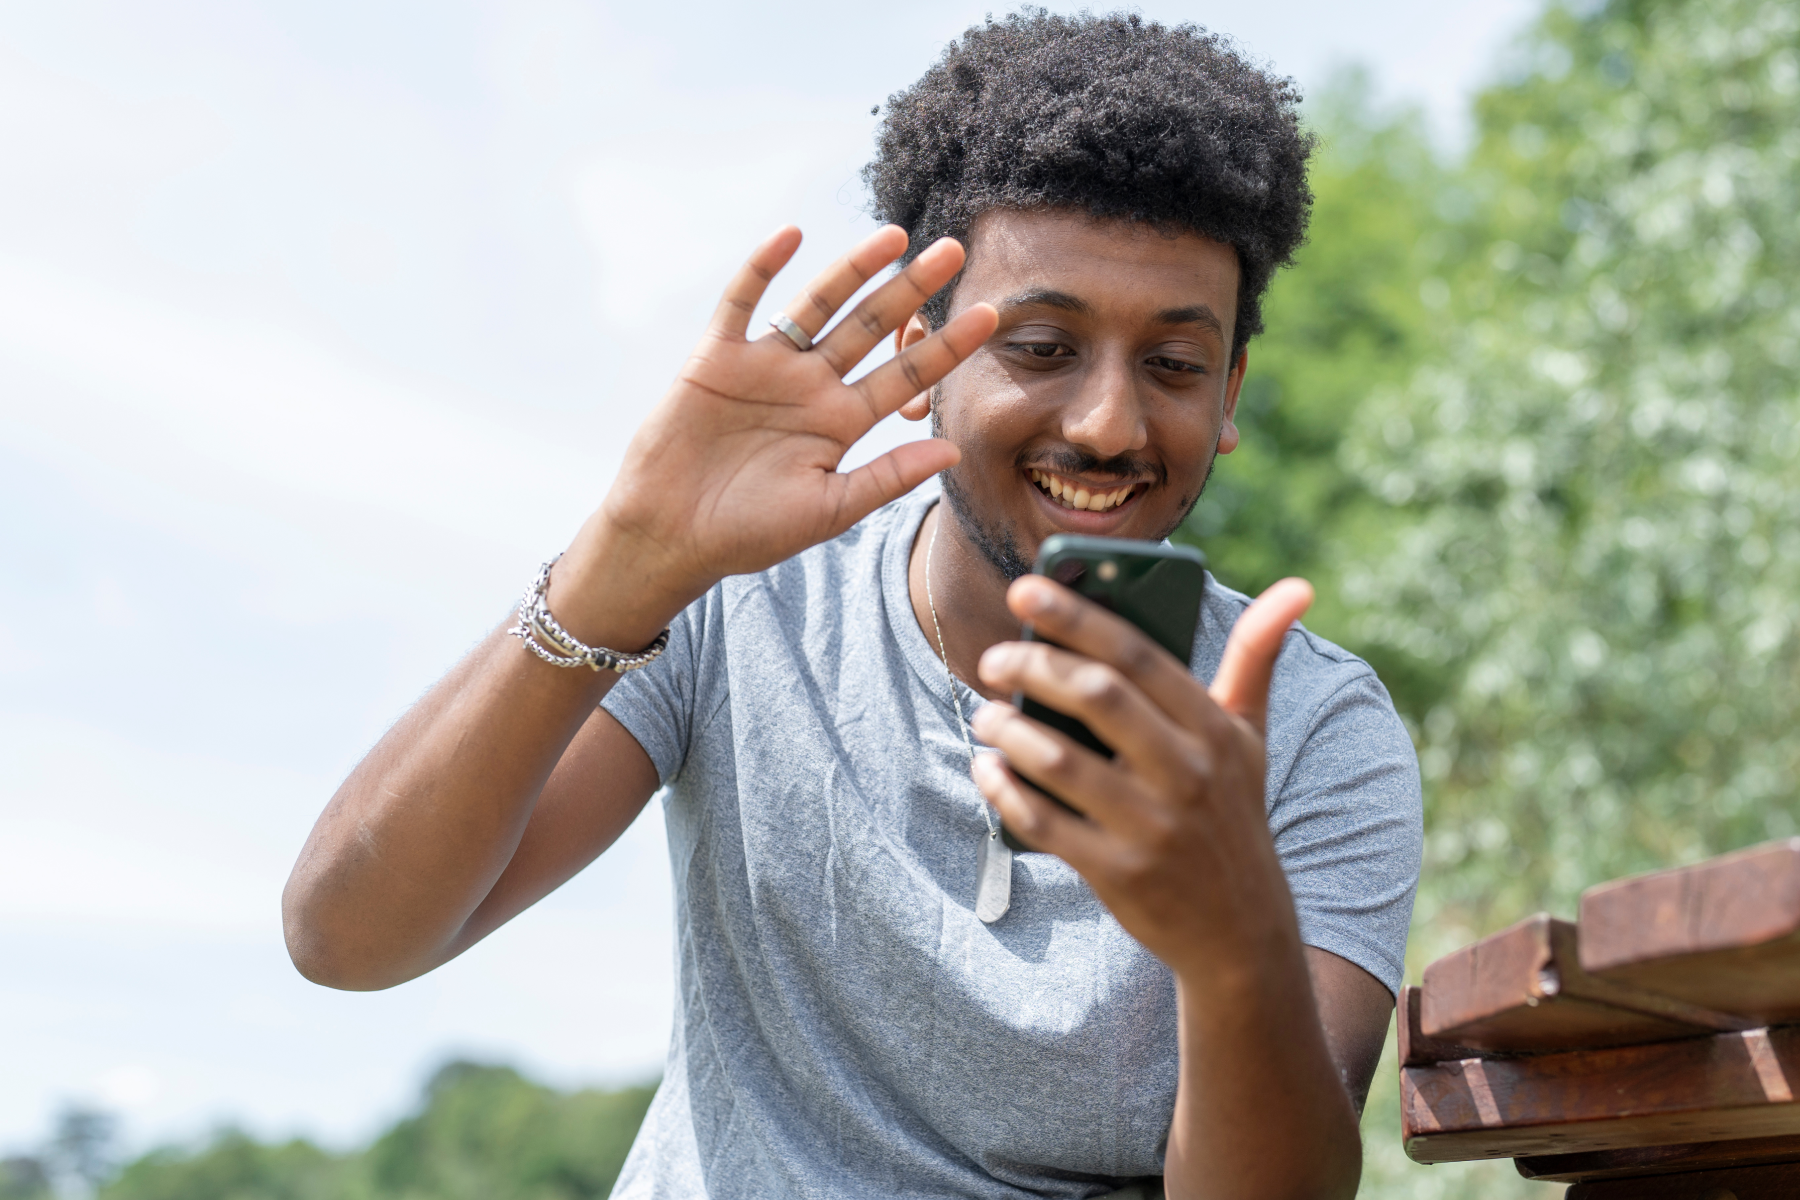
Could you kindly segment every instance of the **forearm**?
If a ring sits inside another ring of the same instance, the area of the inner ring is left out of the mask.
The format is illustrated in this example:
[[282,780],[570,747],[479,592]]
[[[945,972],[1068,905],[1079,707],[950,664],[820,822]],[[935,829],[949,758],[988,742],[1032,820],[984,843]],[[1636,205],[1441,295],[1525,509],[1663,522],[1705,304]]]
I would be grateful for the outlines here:
[[[358,990],[391,986],[431,969],[465,946],[464,926],[512,860],[545,784],[578,731],[619,676],[609,671],[559,669],[535,657],[517,640],[497,628],[398,722],[341,785],[310,834],[284,893],[284,921],[290,952],[301,972],[321,983]],[[583,566],[607,559],[583,537],[556,568],[549,597],[553,612],[583,641],[634,650],[654,637],[674,600],[644,602],[648,588],[627,590],[583,579]],[[617,804],[628,805],[643,798],[619,796]]]
[[1166,1190],[1171,1200],[1293,1198],[1316,1200],[1354,1196],[1360,1177],[1360,1139],[1357,1117],[1329,1053],[1297,929],[1291,922],[1244,961],[1177,973],[1181,1078],[1166,1159]]
[[305,844],[283,895],[283,917],[289,950],[302,973],[320,983],[359,990],[391,986],[432,968],[506,866],[530,816],[537,793],[566,745],[608,684],[592,672],[556,671],[523,652],[517,641],[496,630],[410,710],[367,755],[336,792]]

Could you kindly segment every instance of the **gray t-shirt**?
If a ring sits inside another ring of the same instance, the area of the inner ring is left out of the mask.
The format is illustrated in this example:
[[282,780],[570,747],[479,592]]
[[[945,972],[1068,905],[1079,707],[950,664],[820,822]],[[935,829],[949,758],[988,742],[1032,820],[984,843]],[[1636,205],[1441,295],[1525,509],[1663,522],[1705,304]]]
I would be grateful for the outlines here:
[[[875,513],[847,533],[760,574],[727,578],[679,616],[659,661],[619,682],[603,703],[648,752],[661,777],[676,902],[677,1007],[666,1073],[613,1195],[631,1200],[809,1197],[1091,1197],[1160,1172],[1178,1082],[1176,1007],[1172,973],[1127,934],[1070,866],[1045,853],[1016,856],[1010,911],[990,927],[973,915],[983,801],[972,779],[944,668],[915,619],[907,586],[908,554],[937,489],[930,486]],[[1421,849],[1420,785],[1413,747],[1382,686],[1364,662],[1310,633],[1289,633],[1274,675],[1268,735],[1267,812],[1306,942],[1344,957],[1397,988]],[[1191,669],[1210,680],[1246,597],[1210,582]],[[981,699],[962,687],[965,713]]]

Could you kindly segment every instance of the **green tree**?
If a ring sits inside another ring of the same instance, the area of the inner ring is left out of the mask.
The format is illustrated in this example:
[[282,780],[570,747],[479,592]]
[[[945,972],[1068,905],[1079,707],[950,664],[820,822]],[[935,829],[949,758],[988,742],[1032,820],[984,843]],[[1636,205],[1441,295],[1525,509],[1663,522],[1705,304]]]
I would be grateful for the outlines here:
[[17,1155],[0,1160],[0,1200],[53,1200],[54,1194],[48,1170],[41,1158],[25,1155]]
[[[1510,80],[1479,98],[1477,142],[1464,171],[1489,241],[1452,279],[1449,344],[1400,386],[1375,394],[1345,437],[1343,464],[1383,508],[1377,541],[1346,547],[1338,563],[1351,613],[1349,642],[1436,684],[1417,711],[1427,795],[1427,858],[1415,920],[1415,964],[1541,907],[1569,913],[1582,887],[1631,872],[1685,861],[1795,831],[1800,748],[1800,416],[1800,229],[1800,7],[1761,0],[1621,0],[1580,13],[1553,6],[1520,47]],[[1366,1194],[1385,1197],[1545,1195],[1501,1164],[1420,1170],[1399,1157],[1391,1061],[1367,1119]]]
[[1448,299],[1442,272],[1465,257],[1469,197],[1455,176],[1432,152],[1417,110],[1383,112],[1374,102],[1367,74],[1347,71],[1306,105],[1308,124],[1321,140],[1310,175],[1315,201],[1309,236],[1293,267],[1276,276],[1265,309],[1267,331],[1254,342],[1237,418],[1244,438],[1236,453],[1223,458],[1182,535],[1202,547],[1223,582],[1253,594],[1285,575],[1302,574],[1318,583],[1320,600],[1308,623],[1331,636],[1342,636],[1346,614],[1337,602],[1335,545],[1364,540],[1373,505],[1361,480],[1341,463],[1340,446],[1370,391],[1403,383],[1423,358],[1441,343],[1439,311]]
[[267,1146],[234,1129],[218,1132],[204,1147],[194,1152],[168,1148],[155,1151],[129,1164],[101,1194],[102,1200],[345,1200],[351,1185],[351,1164],[302,1139]]
[[1343,569],[1357,641],[1415,661],[1449,681],[1422,724],[1432,843],[1420,916],[1436,940],[1456,940],[1545,905],[1567,910],[1585,885],[1794,832],[1800,742],[1800,296],[1794,284],[1800,256],[1800,7],[1761,0],[1616,4],[1584,18],[1553,8],[1528,46],[1524,78],[1480,98],[1480,138],[1469,168],[1490,195],[1495,240],[1463,289],[1451,352],[1418,372],[1408,387],[1375,398],[1347,441],[1346,463],[1385,506],[1391,535],[1377,554]]
[[[528,1081],[511,1068],[455,1061],[439,1070],[427,1086],[421,1111],[397,1124],[365,1150],[336,1156],[302,1139],[269,1146],[234,1130],[225,1130],[195,1149],[159,1149],[130,1164],[100,1194],[100,1200],[592,1200],[609,1195],[655,1089],[650,1086],[564,1093]],[[21,1190],[17,1200],[48,1200],[48,1195]],[[15,1193],[0,1192],[0,1200],[10,1200]]]
[[614,1092],[585,1091],[564,1095],[524,1079],[511,1068],[458,1062],[445,1067],[430,1081],[424,1110],[383,1135],[367,1152],[365,1164],[372,1194],[385,1200],[586,1200],[609,1194],[655,1089],[646,1086]]

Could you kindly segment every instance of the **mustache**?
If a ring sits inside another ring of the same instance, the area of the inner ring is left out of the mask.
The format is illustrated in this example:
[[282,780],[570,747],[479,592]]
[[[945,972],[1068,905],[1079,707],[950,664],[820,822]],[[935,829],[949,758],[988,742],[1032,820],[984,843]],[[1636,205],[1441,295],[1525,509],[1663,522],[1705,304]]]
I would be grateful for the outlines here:
[[1068,447],[1062,447],[1034,457],[1028,462],[1022,459],[1018,465],[1021,469],[1033,467],[1071,476],[1093,474],[1135,479],[1149,479],[1153,484],[1160,485],[1167,482],[1167,472],[1161,465],[1129,454],[1105,459]]

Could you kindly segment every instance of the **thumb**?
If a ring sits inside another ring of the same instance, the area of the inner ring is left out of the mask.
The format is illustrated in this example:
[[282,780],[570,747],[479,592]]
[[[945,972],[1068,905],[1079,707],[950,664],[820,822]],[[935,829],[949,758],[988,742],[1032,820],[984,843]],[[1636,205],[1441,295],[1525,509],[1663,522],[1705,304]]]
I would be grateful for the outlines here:
[[865,465],[846,474],[837,474],[833,482],[839,484],[841,501],[831,536],[840,534],[877,508],[906,494],[932,475],[955,465],[960,459],[960,450],[949,440],[933,438],[903,444]]
[[1266,730],[1268,696],[1273,669],[1287,631],[1309,609],[1314,597],[1313,587],[1305,579],[1286,578],[1270,586],[1240,615],[1229,637],[1219,670],[1208,692],[1219,706],[1249,723],[1262,735]]

